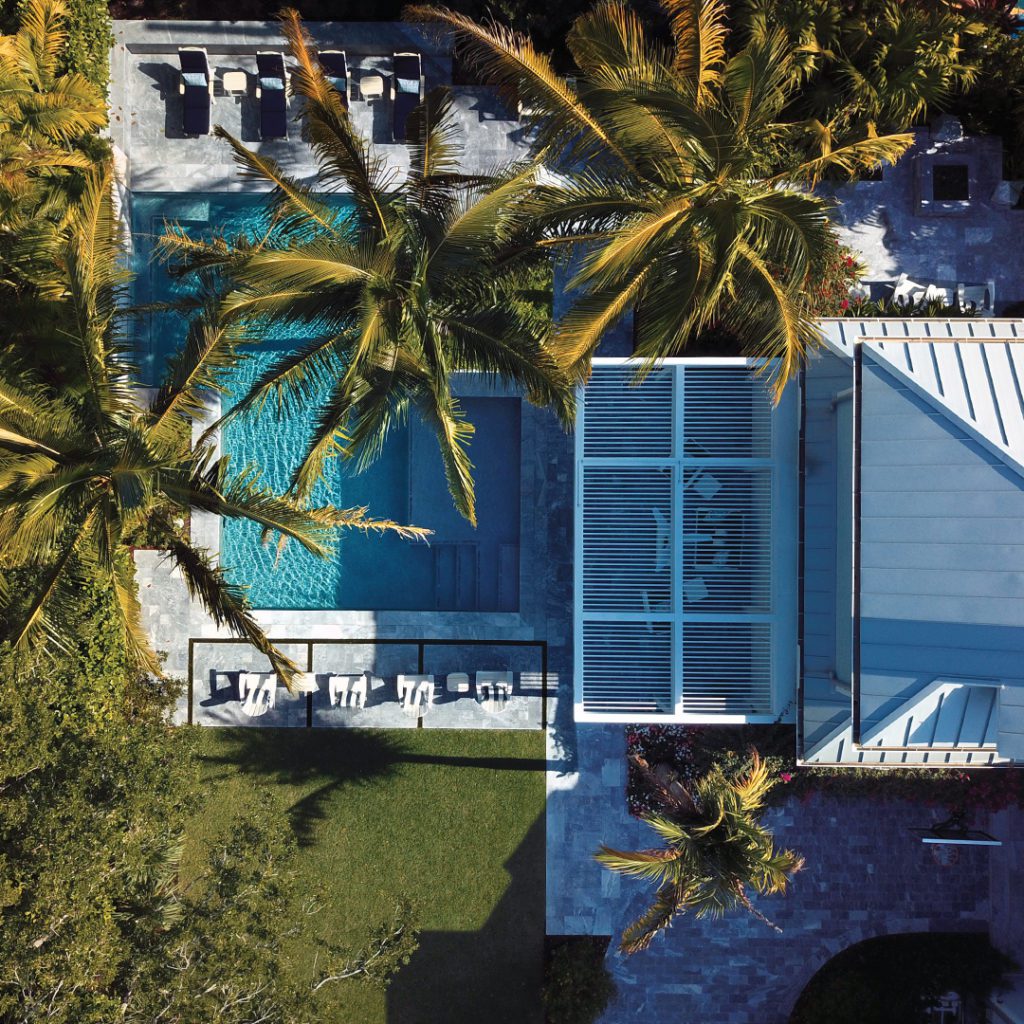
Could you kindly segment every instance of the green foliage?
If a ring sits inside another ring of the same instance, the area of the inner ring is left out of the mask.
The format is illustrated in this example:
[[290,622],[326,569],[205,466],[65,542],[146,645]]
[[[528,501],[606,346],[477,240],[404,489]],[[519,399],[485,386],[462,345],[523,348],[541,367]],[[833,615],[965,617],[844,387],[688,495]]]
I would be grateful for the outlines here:
[[519,387],[530,402],[554,409],[566,424],[573,418],[573,387],[549,348],[550,307],[537,300],[537,276],[547,271],[547,256],[532,244],[535,236],[522,228],[522,208],[537,176],[533,167],[506,169],[493,178],[460,172],[461,139],[448,90],[436,89],[409,115],[410,171],[400,182],[350,120],[345,103],[324,76],[295,10],[282,14],[283,31],[296,64],[291,85],[303,99],[304,130],[318,162],[321,190],[346,186],[355,209],[342,214],[324,203],[319,194],[289,178],[274,161],[253,152],[219,128],[244,172],[273,186],[269,201],[272,225],[265,238],[250,242],[218,239],[202,245],[176,229],[162,241],[165,253],[182,261],[178,272],[222,270],[227,285],[219,327],[258,343],[271,322],[287,322],[308,333],[309,342],[279,358],[228,415],[239,416],[270,401],[286,413],[312,403],[319,409],[313,432],[292,480],[292,493],[308,499],[332,457],[351,459],[360,470],[375,462],[393,429],[415,413],[435,435],[454,505],[471,523],[477,522],[470,447],[474,430],[451,386],[453,372],[479,372]]
[[[179,868],[186,835],[203,799],[196,754],[197,732],[168,724],[173,688],[155,688],[131,672],[113,595],[94,580],[69,598],[68,615],[75,625],[67,649],[54,656],[31,656],[0,646],[0,964],[0,1021],[48,1020],[58,1024],[147,1024],[158,1019],[186,1024],[246,1024],[256,1019],[283,1024],[317,1020],[315,987],[356,977],[380,986],[407,960],[417,941],[411,908],[405,900],[391,900],[387,917],[357,949],[321,944],[313,926],[329,906],[294,873],[295,836],[285,815],[260,803],[244,807],[202,843],[202,867],[183,880]],[[297,984],[294,959],[313,956],[321,966],[312,983]],[[14,582],[29,584],[22,570]]]
[[969,1019],[985,1020],[985,999],[1017,965],[993,947],[985,935],[927,933],[891,936],[868,940],[846,949],[827,963],[803,990],[788,1024],[888,1024],[897,1020],[906,1024],[926,1024],[934,1019],[927,1009],[950,991],[961,994]]
[[578,70],[570,81],[530,41],[499,26],[481,26],[450,10],[413,6],[410,16],[443,24],[455,31],[458,53],[485,78],[522,101],[539,158],[555,170],[536,190],[530,213],[543,232],[543,241],[569,262],[574,303],[556,326],[553,345],[561,362],[582,381],[589,374],[590,358],[608,330],[634,312],[634,351],[647,367],[665,357],[688,353],[690,343],[712,326],[733,334],[750,355],[777,360],[773,369],[778,390],[798,371],[805,350],[821,340],[804,290],[808,275],[834,243],[825,203],[808,188],[828,172],[845,177],[897,158],[911,141],[907,136],[881,136],[867,127],[840,135],[829,126],[792,117],[786,109],[801,87],[803,70],[798,54],[778,28],[765,26],[730,53],[726,4],[663,0],[672,43],[649,30],[632,6],[618,1],[602,4],[577,19],[566,40]]
[[745,764],[731,776],[717,763],[695,781],[684,780],[670,765],[648,763],[637,754],[630,758],[656,796],[659,809],[641,816],[666,845],[658,848],[623,852],[603,845],[594,857],[609,870],[655,883],[658,887],[652,906],[624,930],[619,948],[628,955],[646,949],[657,934],[670,926],[677,915],[689,912],[699,918],[716,918],[742,908],[775,930],[781,931],[752,904],[747,890],[764,895],[785,893],[791,876],[803,868],[803,858],[791,850],[776,850],[771,832],[760,824],[760,814],[772,789],[781,781],[752,749]]
[[[71,632],[67,621],[68,598],[80,581],[75,567],[112,585],[125,643],[133,663],[158,676],[160,668],[142,624],[137,595],[119,553],[142,535],[159,538],[190,588],[215,621],[248,640],[271,660],[275,670],[288,681],[298,668],[271,643],[251,613],[244,587],[228,578],[209,552],[194,546],[186,529],[192,510],[256,522],[268,533],[293,540],[315,555],[326,558],[336,529],[350,527],[420,537],[425,532],[370,518],[362,508],[312,507],[292,496],[281,496],[262,483],[256,466],[233,471],[205,437],[193,444],[188,421],[203,409],[209,389],[221,386],[215,374],[234,355],[233,336],[200,317],[193,323],[185,345],[151,404],[143,409],[131,384],[133,369],[121,327],[126,313],[119,299],[126,280],[108,168],[91,175],[66,235],[53,235],[45,312],[35,311],[49,331],[34,335],[37,366],[30,365],[15,345],[0,345],[9,355],[0,368],[0,550],[8,564],[40,568],[36,591],[19,617],[12,610],[21,600],[0,582],[0,614],[10,623],[9,638],[19,648],[38,643],[58,647]],[[46,360],[61,365],[68,377],[56,387],[40,371]]]
[[763,31],[766,26],[782,26],[806,78],[792,102],[793,116],[814,118],[840,135],[851,126],[873,124],[881,131],[903,131],[932,112],[946,108],[954,96],[972,84],[978,70],[965,51],[970,36],[981,31],[981,23],[945,5],[917,0],[748,0],[740,14],[741,31]]
[[562,940],[550,950],[545,970],[544,1003],[546,1024],[591,1024],[600,1017],[615,994],[616,987],[605,963],[606,941],[588,936],[572,936]]
[[1024,179],[1024,34],[1008,35],[994,28],[988,28],[985,32],[970,39],[967,48],[970,57],[978,65],[978,75],[970,90],[955,101],[951,108],[962,120],[967,131],[980,134],[994,134],[1002,137],[1004,148],[1004,176],[1009,179]]
[[[66,38],[59,55],[58,71],[63,72],[76,72],[82,74],[100,93],[105,95],[109,77],[109,51],[113,44],[113,36],[110,10],[106,0],[65,0],[70,14]],[[24,10],[33,0],[0,0],[0,31],[11,32],[15,30]]]

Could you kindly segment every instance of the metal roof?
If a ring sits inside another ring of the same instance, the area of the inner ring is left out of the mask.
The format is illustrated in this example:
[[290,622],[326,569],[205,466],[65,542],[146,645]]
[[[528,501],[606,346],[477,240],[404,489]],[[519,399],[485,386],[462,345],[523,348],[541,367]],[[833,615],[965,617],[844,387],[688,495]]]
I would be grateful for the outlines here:
[[864,346],[879,364],[893,370],[905,384],[967,430],[973,438],[1000,456],[1009,465],[1024,476],[1024,344],[1024,321],[1012,319],[964,319],[952,320],[912,319],[898,320],[837,319],[821,321],[825,344],[840,355],[850,356],[856,343]]
[[[812,359],[808,369],[805,602],[808,607],[804,683],[804,759],[820,762],[927,763],[988,763],[1011,755],[1011,734],[1021,731],[1009,712],[1024,689],[1024,505],[1024,418],[1018,373],[1024,368],[1023,321],[849,321],[823,323],[828,354]],[[853,617],[855,666],[843,709],[839,640]],[[836,458],[852,438],[853,460]],[[834,527],[851,514],[854,532]],[[853,434],[840,422],[853,411]],[[849,366],[859,345],[860,371]],[[853,403],[843,402],[855,381]]]

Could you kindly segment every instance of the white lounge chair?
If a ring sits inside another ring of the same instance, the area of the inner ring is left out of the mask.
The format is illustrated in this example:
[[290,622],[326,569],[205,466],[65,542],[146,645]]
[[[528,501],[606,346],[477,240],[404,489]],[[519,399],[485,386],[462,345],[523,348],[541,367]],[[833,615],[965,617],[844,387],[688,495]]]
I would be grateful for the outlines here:
[[328,693],[330,706],[346,706],[350,687],[361,677],[356,675],[332,674],[328,678]]
[[249,689],[242,705],[242,712],[249,717],[258,717],[264,715],[275,706],[277,685],[277,678],[275,674],[267,673],[265,679]]
[[429,694],[429,701],[433,701],[434,681],[434,675],[410,674],[404,674],[397,677],[397,684],[398,698],[404,710],[416,709],[425,696]]
[[956,289],[956,296],[958,305],[962,312],[968,312],[972,307],[978,316],[994,316],[995,282],[991,280],[983,284],[969,285],[958,283]]

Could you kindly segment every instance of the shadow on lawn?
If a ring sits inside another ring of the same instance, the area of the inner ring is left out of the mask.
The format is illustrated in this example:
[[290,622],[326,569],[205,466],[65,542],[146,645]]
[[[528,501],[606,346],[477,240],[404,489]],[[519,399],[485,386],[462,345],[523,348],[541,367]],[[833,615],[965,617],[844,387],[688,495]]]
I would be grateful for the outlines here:
[[[540,814],[504,866],[511,877],[507,888],[481,929],[474,932],[420,932],[418,949],[409,963],[395,975],[386,992],[387,1024],[475,1024],[484,1019],[490,1024],[540,1024],[543,1018],[541,1001],[545,927],[545,814]],[[473,886],[474,878],[446,879],[448,885]]]
[[404,748],[400,731],[262,729],[238,728],[218,731],[230,741],[223,753],[202,755],[206,777],[211,778],[216,767],[278,784],[299,786],[320,782],[287,810],[299,845],[310,845],[316,823],[324,819],[326,806],[332,793],[339,788],[387,780],[400,764],[420,764],[475,769],[541,772],[550,767],[545,758],[529,758],[426,754]]

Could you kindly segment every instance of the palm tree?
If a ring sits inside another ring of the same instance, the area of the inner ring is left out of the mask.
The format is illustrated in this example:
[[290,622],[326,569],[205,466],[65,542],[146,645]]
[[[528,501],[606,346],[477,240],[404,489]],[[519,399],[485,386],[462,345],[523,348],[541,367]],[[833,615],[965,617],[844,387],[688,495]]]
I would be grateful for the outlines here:
[[213,619],[259,648],[287,681],[297,668],[272,645],[250,612],[244,587],[230,581],[211,553],[192,545],[184,525],[189,512],[198,511],[257,522],[266,534],[291,539],[319,556],[327,556],[332,535],[339,527],[397,531],[416,537],[423,532],[367,518],[365,509],[305,508],[293,499],[279,497],[261,483],[255,467],[232,471],[227,457],[217,457],[212,444],[192,445],[189,418],[201,412],[207,391],[218,388],[217,372],[233,355],[232,341],[223,331],[197,317],[186,345],[148,408],[135,387],[123,334],[121,249],[112,208],[110,170],[105,167],[89,175],[64,244],[55,251],[56,264],[49,290],[61,312],[56,330],[73,342],[61,351],[79,361],[67,387],[55,389],[28,366],[6,358],[0,371],[0,547],[6,566],[30,567],[38,584],[30,595],[16,594],[0,583],[0,614],[16,647],[38,638],[60,643],[65,630],[61,610],[81,573],[109,582],[132,659],[146,671],[159,674],[159,664],[141,625],[128,548],[132,536],[144,528],[157,539]]
[[66,43],[69,12],[64,0],[30,0],[20,9],[18,33],[0,37],[0,227],[15,232],[40,215],[58,221],[67,216],[73,191],[70,178],[92,166],[94,159],[81,148],[84,139],[106,124],[105,97],[79,73],[59,72],[59,59]]
[[611,870],[659,884],[653,905],[623,932],[619,948],[628,955],[646,949],[658,933],[670,926],[676,915],[690,910],[695,916],[716,918],[742,907],[776,930],[780,930],[753,906],[747,889],[763,894],[785,893],[790,877],[803,867],[803,858],[790,850],[775,850],[772,834],[758,822],[758,812],[763,808],[766,796],[777,780],[770,777],[767,767],[754,750],[749,769],[730,778],[716,765],[689,790],[678,781],[666,781],[639,757],[633,759],[658,796],[666,813],[644,815],[643,820],[665,841],[665,848],[623,852],[602,846],[595,859]]
[[[872,123],[884,130],[905,130],[931,111],[944,108],[955,93],[972,85],[977,69],[963,54],[964,38],[981,30],[978,0],[951,0],[938,4],[889,0],[857,0],[851,4],[822,6],[806,0],[757,0],[748,7],[749,29],[756,33],[766,33],[768,25],[783,27],[806,80],[790,104],[789,115],[801,118],[837,119],[861,126]],[[981,0],[981,7],[998,7]]]
[[911,142],[910,136],[866,137],[838,144],[835,124],[783,121],[780,114],[800,84],[800,71],[781,31],[762,33],[728,56],[725,0],[662,0],[673,38],[670,46],[651,39],[638,16],[623,2],[607,0],[576,20],[566,42],[577,66],[572,81],[556,73],[548,57],[536,52],[528,40],[496,25],[482,26],[450,10],[416,6],[406,13],[452,27],[462,56],[486,78],[520,99],[541,155],[558,177],[537,189],[533,211],[550,247],[574,250],[578,261],[568,287],[579,294],[554,335],[560,358],[582,380],[589,372],[589,359],[608,327],[635,311],[635,350],[648,363],[683,352],[688,342],[712,323],[733,333],[751,353],[780,360],[775,375],[779,387],[797,371],[803,351],[818,338],[801,293],[809,269],[828,240],[827,203],[806,191],[826,170],[850,173],[896,159]]
[[184,261],[179,271],[221,269],[230,285],[220,310],[225,321],[258,340],[271,321],[289,323],[307,332],[311,340],[274,362],[230,415],[239,415],[272,399],[282,410],[318,402],[319,411],[311,439],[293,478],[294,494],[306,497],[320,477],[326,459],[341,454],[362,470],[378,457],[392,428],[415,411],[435,432],[456,509],[475,524],[475,500],[468,446],[474,431],[452,390],[451,375],[459,371],[478,371],[520,387],[530,401],[553,408],[567,425],[573,410],[572,386],[547,347],[548,309],[532,295],[546,270],[546,258],[523,230],[518,210],[534,182],[534,167],[515,168],[498,177],[460,174],[459,147],[448,92],[436,89],[410,117],[411,170],[399,181],[354,129],[340,95],[323,75],[296,11],[284,11],[281,23],[296,65],[292,75],[293,90],[304,99],[303,126],[319,165],[319,186],[326,191],[344,185],[355,207],[344,213],[286,176],[273,161],[254,154],[218,126],[244,170],[272,184],[273,227],[256,243],[196,243],[178,229],[164,238],[164,253]]

